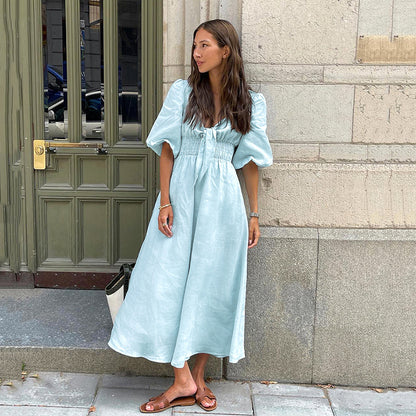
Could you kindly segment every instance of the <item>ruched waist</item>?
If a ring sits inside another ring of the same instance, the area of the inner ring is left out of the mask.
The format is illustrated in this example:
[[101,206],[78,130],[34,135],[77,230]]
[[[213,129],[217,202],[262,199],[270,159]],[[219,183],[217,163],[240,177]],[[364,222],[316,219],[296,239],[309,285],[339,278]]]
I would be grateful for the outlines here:
[[[204,138],[201,136],[201,140],[189,139],[183,139],[182,142],[180,151],[179,156],[184,155],[191,155],[198,156],[199,151],[201,150],[201,146],[204,146]],[[215,142],[215,148],[212,157],[218,159],[222,159],[227,161],[231,161],[234,153],[234,146],[232,143],[224,142]]]

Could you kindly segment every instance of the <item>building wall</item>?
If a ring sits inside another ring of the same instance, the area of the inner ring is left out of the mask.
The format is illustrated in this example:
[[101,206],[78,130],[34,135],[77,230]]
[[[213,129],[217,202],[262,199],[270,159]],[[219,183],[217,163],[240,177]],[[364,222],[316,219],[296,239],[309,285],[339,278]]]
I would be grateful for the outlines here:
[[265,95],[268,106],[268,133],[274,155],[274,165],[261,171],[259,199],[262,235],[259,247],[250,250],[247,301],[246,359],[235,365],[225,365],[228,378],[267,379],[294,382],[384,386],[416,386],[416,312],[414,308],[416,264],[414,253],[416,248],[416,70],[414,57],[416,48],[416,3],[412,0],[303,0],[288,2],[284,0],[196,1],[164,0],[164,80],[165,92],[174,80],[188,76],[192,31],[202,21],[218,17],[230,20],[240,32],[247,76],[253,88]]

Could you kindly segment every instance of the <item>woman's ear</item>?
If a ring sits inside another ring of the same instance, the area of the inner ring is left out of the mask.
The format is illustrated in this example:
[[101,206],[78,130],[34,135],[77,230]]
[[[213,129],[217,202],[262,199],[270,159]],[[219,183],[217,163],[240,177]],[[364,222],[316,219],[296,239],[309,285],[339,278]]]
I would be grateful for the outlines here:
[[230,50],[229,46],[225,45],[223,49],[223,57],[224,59],[228,58],[230,54]]

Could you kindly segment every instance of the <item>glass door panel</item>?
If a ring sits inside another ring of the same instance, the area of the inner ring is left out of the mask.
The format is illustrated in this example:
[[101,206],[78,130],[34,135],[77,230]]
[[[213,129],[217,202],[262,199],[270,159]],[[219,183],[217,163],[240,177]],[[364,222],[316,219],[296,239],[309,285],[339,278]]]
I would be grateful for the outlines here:
[[104,139],[104,71],[103,48],[103,0],[80,0],[80,12],[81,16],[80,23],[81,74],[82,124],[82,135],[83,139],[92,139],[96,140]]
[[47,1],[43,0],[42,5],[42,23],[43,63],[44,85],[44,110],[45,132],[45,139],[60,139],[67,138],[68,133],[67,96],[66,53],[65,3],[64,0]]
[[134,141],[141,140],[141,32],[140,28],[141,14],[141,1],[131,0],[118,0],[118,30],[119,34],[118,57],[119,107],[119,139],[122,141]]

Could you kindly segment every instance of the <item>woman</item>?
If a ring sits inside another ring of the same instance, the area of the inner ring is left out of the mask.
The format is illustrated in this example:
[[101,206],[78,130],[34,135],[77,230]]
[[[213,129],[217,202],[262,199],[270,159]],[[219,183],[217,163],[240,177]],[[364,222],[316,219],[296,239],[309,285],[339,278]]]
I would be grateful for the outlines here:
[[[208,411],[217,408],[216,398],[204,382],[204,368],[210,354],[219,357],[229,357],[229,362],[234,363],[244,357],[244,320],[247,250],[257,244],[260,235],[257,210],[258,166],[263,167],[272,165],[272,154],[266,134],[266,110],[264,97],[248,90],[245,78],[237,32],[229,22],[217,19],[203,23],[195,30],[192,49],[191,74],[188,81],[178,80],[170,88],[162,109],[147,139],[147,145],[160,156],[160,193],[132,275],[128,293],[117,316],[109,343],[110,347],[123,354],[172,364],[175,376],[174,383],[166,392],[142,405],[139,410],[150,413],[161,411],[174,406],[196,404]],[[251,210],[248,226],[240,185],[235,170],[242,168]],[[196,355],[195,364],[191,372],[187,362],[192,355]]]

